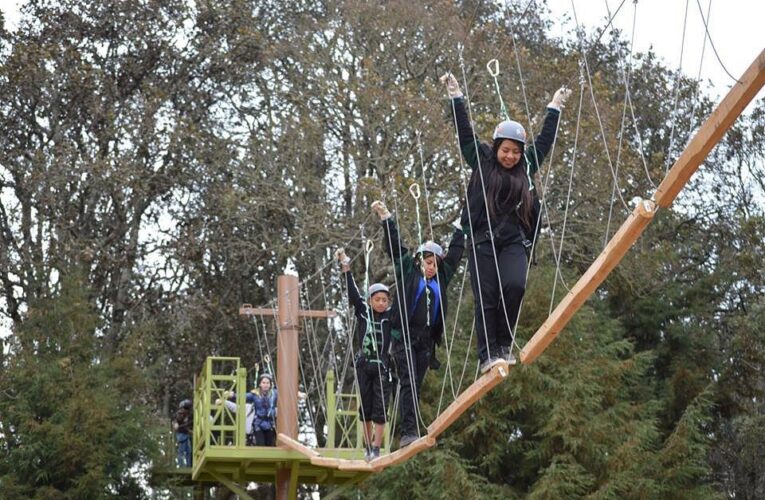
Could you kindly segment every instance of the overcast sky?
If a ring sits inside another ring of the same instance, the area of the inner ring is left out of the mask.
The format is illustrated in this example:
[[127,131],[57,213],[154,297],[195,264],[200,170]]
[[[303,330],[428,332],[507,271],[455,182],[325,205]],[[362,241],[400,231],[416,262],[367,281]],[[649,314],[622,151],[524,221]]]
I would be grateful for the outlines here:
[[[629,41],[633,31],[633,18],[635,22],[634,50],[642,52],[652,48],[670,68],[677,68],[680,63],[682,49],[682,66],[684,73],[695,78],[699,73],[699,67],[701,62],[701,78],[712,80],[721,95],[726,93],[734,82],[725,72],[707,40],[702,62],[701,57],[705,33],[699,5],[707,21],[710,37],[724,66],[734,77],[739,78],[765,47],[765,0],[710,0],[701,0],[624,0],[547,0],[548,5],[558,20],[553,34],[561,36],[576,27],[574,12],[579,23],[590,31],[603,29],[607,22],[609,8],[612,14],[621,6],[614,18],[614,26],[622,31]],[[682,38],[685,25],[685,44]],[[760,91],[759,97],[763,97],[765,93]]]
[[[704,29],[699,6],[707,19],[711,38],[723,64],[734,77],[738,78],[765,47],[765,0],[547,0],[548,5],[559,22],[554,26],[553,35],[562,36],[576,26],[574,11],[579,24],[590,30],[599,30],[606,25],[609,8],[612,14],[618,10],[614,18],[614,26],[622,30],[628,38],[632,35],[633,18],[635,22],[634,46],[636,51],[645,51],[650,47],[663,58],[670,68],[676,68],[680,64],[682,51],[682,68],[687,75],[694,77],[699,74],[702,47],[706,46],[701,71],[702,78],[711,79],[722,94],[727,91],[733,82],[717,59],[708,41],[704,44]],[[18,24],[18,10],[19,0],[0,0],[0,5],[11,28]],[[685,42],[683,46],[683,29],[685,25]]]

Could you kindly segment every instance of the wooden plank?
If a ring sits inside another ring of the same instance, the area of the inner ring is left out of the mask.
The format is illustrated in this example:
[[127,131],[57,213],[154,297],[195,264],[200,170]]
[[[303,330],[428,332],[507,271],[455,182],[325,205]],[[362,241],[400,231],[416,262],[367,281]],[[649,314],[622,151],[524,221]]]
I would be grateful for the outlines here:
[[339,470],[340,465],[345,459],[326,457],[320,455],[315,457],[310,457],[311,464],[322,467],[337,469]]
[[489,371],[482,376],[458,396],[459,397],[448,406],[431,424],[428,428],[428,435],[435,439],[441,434],[468,409],[478,400],[506,378],[510,368],[507,363],[502,362],[496,365]]
[[339,470],[348,471],[370,472],[374,472],[376,469],[369,463],[363,460],[342,460],[344,461],[338,465]]
[[642,233],[655,214],[655,203],[643,199],[609,242],[599,256],[577,282],[535,334],[524,347],[521,352],[521,363],[530,364],[542,353],[573,316],[619,262]]
[[[239,316],[274,316],[278,314],[278,309],[260,308],[253,307],[248,304],[244,304],[239,309]],[[337,316],[337,312],[330,310],[299,310],[297,315],[301,317],[320,318],[332,318]]]
[[658,188],[654,198],[658,205],[664,208],[669,207],[680,191],[707,156],[712,149],[721,139],[741,113],[765,84],[765,50],[763,50],[753,62],[741,78],[740,83],[736,83],[717,107],[707,119],[676,161]]
[[395,452],[385,456],[374,459],[370,463],[376,470],[380,470],[384,468],[404,462],[413,456],[435,445],[436,441],[432,436],[425,435],[407,446],[399,449]]
[[302,310],[298,313],[300,317],[323,318],[332,318],[337,316],[336,312],[331,310]]
[[245,304],[239,308],[239,316],[274,316],[278,313],[276,309],[255,308],[248,304]]
[[309,458],[317,457],[321,455],[313,449],[293,439],[282,433],[277,434],[277,443],[282,446],[299,453]]

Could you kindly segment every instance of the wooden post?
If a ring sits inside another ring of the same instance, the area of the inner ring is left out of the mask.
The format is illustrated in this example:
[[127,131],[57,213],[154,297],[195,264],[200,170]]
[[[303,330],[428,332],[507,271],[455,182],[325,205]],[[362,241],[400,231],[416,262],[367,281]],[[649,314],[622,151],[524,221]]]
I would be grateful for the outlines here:
[[[711,150],[720,140],[743,110],[765,84],[765,51],[764,49],[746,71],[739,82],[729,92],[701,127],[682,153],[658,188],[653,200],[660,207],[668,207]],[[521,363],[530,364],[541,354],[610,272],[617,265],[651,220],[655,212],[655,208],[651,202],[643,201],[636,209],[610,241],[601,254],[580,279],[521,351]]]
[[[271,316],[278,313],[277,356],[277,378],[276,385],[279,391],[277,409],[277,432],[297,442],[298,436],[297,405],[298,385],[299,317],[335,317],[334,311],[301,310],[299,296],[300,287],[298,275],[280,275],[277,282],[278,306],[276,310],[255,308],[246,303],[239,309],[240,315],[258,315]],[[294,483],[296,471],[293,466],[277,469],[276,478],[276,500],[287,500],[290,496],[291,483]]]

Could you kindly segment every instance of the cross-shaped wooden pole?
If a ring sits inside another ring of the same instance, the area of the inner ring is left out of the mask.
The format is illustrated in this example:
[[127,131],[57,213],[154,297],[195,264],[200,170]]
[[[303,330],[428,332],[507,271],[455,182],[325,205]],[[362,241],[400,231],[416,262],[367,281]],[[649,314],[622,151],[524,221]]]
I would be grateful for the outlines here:
[[[248,304],[244,304],[239,311],[240,316],[278,316],[277,345],[277,385],[279,392],[277,419],[277,433],[285,434],[294,440],[298,440],[297,404],[298,397],[298,379],[299,321],[301,317],[332,317],[336,315],[334,311],[300,310],[300,287],[297,275],[282,275],[278,277],[277,286],[278,300],[277,309],[255,308]],[[276,487],[277,499],[287,499],[293,486],[290,480],[291,468],[277,469]]]

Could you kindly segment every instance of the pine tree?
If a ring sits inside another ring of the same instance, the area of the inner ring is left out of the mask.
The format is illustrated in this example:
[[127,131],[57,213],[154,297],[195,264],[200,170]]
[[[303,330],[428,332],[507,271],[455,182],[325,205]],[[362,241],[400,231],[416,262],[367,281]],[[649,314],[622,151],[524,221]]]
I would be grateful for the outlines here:
[[22,325],[15,333],[0,376],[0,416],[0,488],[3,498],[67,499],[96,498],[136,494],[141,491],[136,474],[154,448],[146,420],[133,400],[144,384],[131,359],[102,357],[99,321],[88,300],[89,291],[81,276],[62,276],[60,293],[32,304]]

